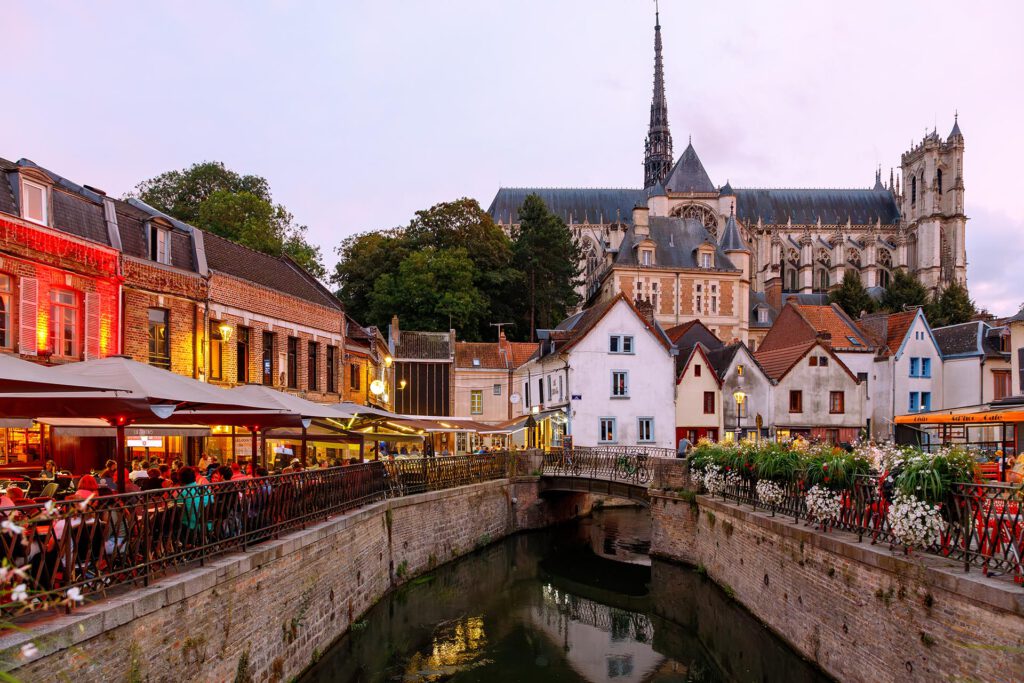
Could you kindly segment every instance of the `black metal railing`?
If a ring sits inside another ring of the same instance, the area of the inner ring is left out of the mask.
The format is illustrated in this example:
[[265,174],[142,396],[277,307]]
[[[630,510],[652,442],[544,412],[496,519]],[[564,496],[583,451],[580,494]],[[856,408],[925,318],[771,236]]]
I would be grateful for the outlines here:
[[[943,528],[938,541],[918,550],[956,560],[963,564],[964,572],[979,567],[986,574],[1009,574],[1019,583],[1024,583],[1024,488],[998,484],[978,483],[955,483],[939,509]],[[727,479],[721,498],[794,518],[795,522],[820,525],[823,530],[838,529],[856,534],[859,541],[868,540],[873,544],[887,544],[893,548],[904,547],[901,541],[893,532],[889,518],[893,492],[885,488],[878,476],[856,476],[849,487],[836,492],[839,498],[839,516],[826,520],[810,519],[806,503],[806,486],[801,482],[780,483],[784,494],[781,502],[769,505],[758,499],[755,478],[734,476]]]
[[568,450],[554,449],[544,455],[543,462],[543,473],[547,475],[577,477],[630,483],[639,486],[649,486],[653,482],[660,480],[659,471],[669,463],[674,453],[671,449],[636,447],[576,447]]
[[[21,573],[16,581],[24,584],[32,600],[64,595],[74,587],[84,596],[102,593],[112,587],[125,584],[145,584],[175,567],[204,562],[219,555],[240,550],[282,534],[380,500],[508,477],[517,471],[517,453],[499,453],[486,455],[428,458],[364,464],[133,493],[0,508],[0,563]],[[11,590],[2,590],[0,600],[15,608],[25,604],[11,602]]]

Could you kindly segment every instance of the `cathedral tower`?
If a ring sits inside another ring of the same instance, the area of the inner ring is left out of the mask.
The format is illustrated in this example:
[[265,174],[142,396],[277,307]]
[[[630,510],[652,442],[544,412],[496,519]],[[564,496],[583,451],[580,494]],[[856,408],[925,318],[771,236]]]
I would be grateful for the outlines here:
[[955,117],[954,126],[944,142],[934,131],[901,157],[902,182],[901,212],[908,236],[907,265],[930,290],[937,290],[954,281],[966,285],[966,265],[964,197],[963,166],[964,138]]
[[651,108],[649,129],[645,144],[644,178],[644,188],[649,188],[665,180],[671,169],[673,162],[672,140],[669,127],[663,68],[661,31],[659,14],[656,9],[654,87]]

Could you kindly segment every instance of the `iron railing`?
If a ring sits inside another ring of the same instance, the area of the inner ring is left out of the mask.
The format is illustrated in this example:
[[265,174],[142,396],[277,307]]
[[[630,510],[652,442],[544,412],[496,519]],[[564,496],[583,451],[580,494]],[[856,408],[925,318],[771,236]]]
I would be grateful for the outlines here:
[[674,456],[674,451],[667,449],[636,447],[582,447],[576,446],[569,450],[555,449],[545,454],[543,460],[543,473],[548,475],[577,477],[629,483],[639,486],[647,486],[660,480],[660,471],[669,462],[668,458]]
[[[1024,583],[1024,488],[997,484],[977,483],[952,484],[950,493],[939,509],[944,523],[939,541],[919,550],[961,562],[965,571],[980,567],[986,575],[1010,574],[1017,583]],[[889,520],[892,492],[885,490],[878,476],[857,476],[850,487],[837,492],[840,499],[840,513],[837,518],[824,521],[810,519],[805,501],[806,491],[802,482],[780,483],[784,493],[782,503],[767,506],[757,498],[755,477],[730,477],[722,494],[722,498],[795,518],[795,522],[804,521],[805,525],[819,524],[823,530],[838,529],[857,534],[859,542],[867,539],[873,544],[887,544],[892,548],[903,548],[900,539],[893,533]]]
[[[30,596],[44,600],[77,587],[83,595],[94,595],[121,584],[145,584],[173,568],[209,560],[364,505],[389,498],[503,478],[515,473],[517,457],[513,452],[475,456],[458,456],[371,463],[207,484],[49,503],[48,507],[39,503],[0,509],[0,521],[7,522],[0,531],[0,561],[8,568],[20,568]],[[0,599],[11,606],[9,591],[2,591]]]

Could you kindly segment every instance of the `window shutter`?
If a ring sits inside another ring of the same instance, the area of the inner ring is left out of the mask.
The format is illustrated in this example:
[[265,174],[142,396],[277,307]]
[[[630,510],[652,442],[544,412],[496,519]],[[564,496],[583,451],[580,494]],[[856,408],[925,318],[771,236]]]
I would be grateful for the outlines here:
[[20,289],[19,328],[19,352],[24,355],[36,355],[38,351],[37,338],[38,300],[38,279],[22,277],[19,282]]
[[1021,393],[1024,393],[1024,347],[1017,350],[1018,355],[1019,379],[1019,385]]
[[98,293],[85,293],[85,359],[90,360],[100,357],[100,297]]

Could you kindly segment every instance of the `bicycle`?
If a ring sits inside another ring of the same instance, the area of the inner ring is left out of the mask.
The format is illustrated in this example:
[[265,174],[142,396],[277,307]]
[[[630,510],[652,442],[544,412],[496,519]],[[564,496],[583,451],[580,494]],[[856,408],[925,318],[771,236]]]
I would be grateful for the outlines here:
[[564,452],[558,467],[564,469],[566,474],[570,474],[574,476],[580,476],[582,473],[582,465],[577,458],[574,458],[571,452]]
[[616,478],[625,479],[634,479],[639,482],[645,482],[649,477],[649,471],[647,467],[647,455],[639,455],[631,456],[624,454],[619,456],[616,460],[614,471]]

